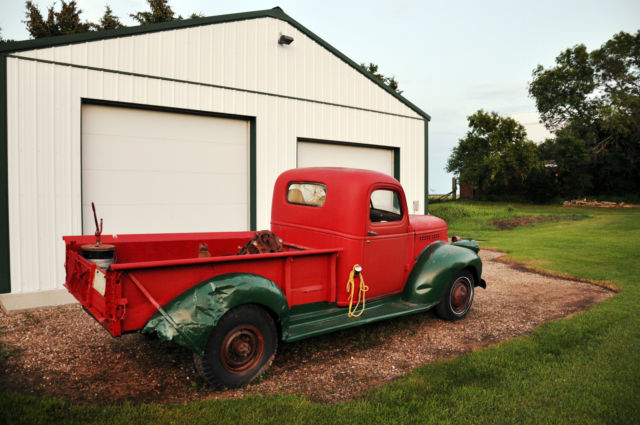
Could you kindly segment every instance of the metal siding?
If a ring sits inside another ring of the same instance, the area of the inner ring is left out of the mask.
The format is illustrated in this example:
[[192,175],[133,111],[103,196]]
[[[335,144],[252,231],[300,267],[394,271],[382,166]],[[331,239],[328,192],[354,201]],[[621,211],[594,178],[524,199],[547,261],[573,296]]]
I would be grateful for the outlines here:
[[[401,151],[401,179],[409,202],[423,198],[424,123],[420,120],[297,100],[177,82],[7,58],[8,157],[11,288],[14,293],[60,288],[64,278],[64,247],[61,235],[82,233],[81,201],[81,107],[83,98],[154,105],[256,117],[257,145],[256,195],[257,229],[269,228],[272,188],[278,173],[296,166],[296,142],[298,138],[321,139],[395,147]],[[237,87],[419,117],[413,111],[287,23],[271,18],[259,19],[161,32],[23,52],[19,55],[119,70]],[[280,31],[296,39],[290,47],[277,46]]]
[[[391,113],[419,117],[415,112],[301,32],[286,22],[272,18],[262,18],[166,31],[21,52],[16,55],[67,62],[79,65],[100,67],[126,72],[146,73],[167,78],[180,79],[269,92],[278,94],[383,111]],[[281,32],[294,37],[294,42],[288,46],[280,46],[276,43]]]

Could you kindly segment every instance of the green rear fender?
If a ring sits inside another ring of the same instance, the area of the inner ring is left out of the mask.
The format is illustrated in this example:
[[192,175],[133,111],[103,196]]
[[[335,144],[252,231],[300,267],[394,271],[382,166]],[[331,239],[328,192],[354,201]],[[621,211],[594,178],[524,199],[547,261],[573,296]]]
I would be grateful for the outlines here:
[[405,301],[418,304],[435,304],[440,300],[446,287],[461,270],[468,268],[474,276],[477,285],[481,282],[482,264],[477,254],[478,244],[474,241],[462,241],[451,244],[440,242],[433,243],[423,250],[419,256],[405,284],[402,297]]
[[258,304],[277,317],[273,318],[280,321],[282,326],[286,326],[288,322],[288,314],[289,310],[285,295],[275,283],[259,275],[243,273],[235,273],[218,276],[202,282],[182,293],[165,305],[163,309],[165,314],[159,311],[149,320],[143,329],[143,333],[156,333],[161,340],[171,340],[203,356],[205,346],[210,333],[222,316],[234,307],[244,304]]

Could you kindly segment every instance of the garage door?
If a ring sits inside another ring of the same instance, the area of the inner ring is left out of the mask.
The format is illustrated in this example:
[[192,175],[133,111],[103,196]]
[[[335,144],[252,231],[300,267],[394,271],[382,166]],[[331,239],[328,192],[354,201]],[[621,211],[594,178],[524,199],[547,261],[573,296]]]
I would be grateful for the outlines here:
[[93,234],[95,228],[90,202],[95,202],[99,216],[104,218],[104,234],[183,232],[199,232],[229,230],[249,230],[249,126],[248,121],[187,114],[97,105],[82,105],[82,194],[83,230],[85,234]]
[[394,177],[394,150],[389,148],[383,148],[355,145],[343,145],[330,143],[303,141],[298,141],[297,152],[297,164],[298,168],[307,167],[325,166],[359,168],[370,169],[384,173]]

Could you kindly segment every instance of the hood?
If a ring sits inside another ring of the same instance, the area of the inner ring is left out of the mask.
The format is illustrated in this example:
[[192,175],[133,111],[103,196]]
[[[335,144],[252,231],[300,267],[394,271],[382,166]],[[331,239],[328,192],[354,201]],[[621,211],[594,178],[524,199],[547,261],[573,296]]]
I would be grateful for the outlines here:
[[435,216],[431,215],[410,215],[409,217],[411,226],[413,227],[414,232],[418,233],[433,232],[438,231],[447,230],[447,225],[445,221]]

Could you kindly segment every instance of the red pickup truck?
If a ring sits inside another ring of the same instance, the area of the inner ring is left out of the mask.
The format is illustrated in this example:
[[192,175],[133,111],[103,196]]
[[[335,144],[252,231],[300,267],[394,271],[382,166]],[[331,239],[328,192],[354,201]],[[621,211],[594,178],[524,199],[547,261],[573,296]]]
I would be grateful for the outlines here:
[[87,258],[85,247],[95,242],[93,236],[66,236],[66,287],[93,317],[114,336],[133,331],[154,332],[162,339],[171,340],[193,351],[197,369],[210,384],[219,387],[239,387],[261,374],[270,364],[275,354],[279,340],[292,341],[402,315],[420,312],[435,307],[438,315],[447,320],[463,319],[471,306],[476,286],[485,287],[477,242],[465,239],[449,243],[445,221],[430,215],[409,215],[404,192],[397,180],[378,172],[339,168],[308,168],[286,171],[277,178],[273,194],[271,231],[257,235],[276,236],[277,252],[246,253],[238,247],[257,245],[256,232],[125,235],[102,236],[102,241],[116,252],[110,265]]

